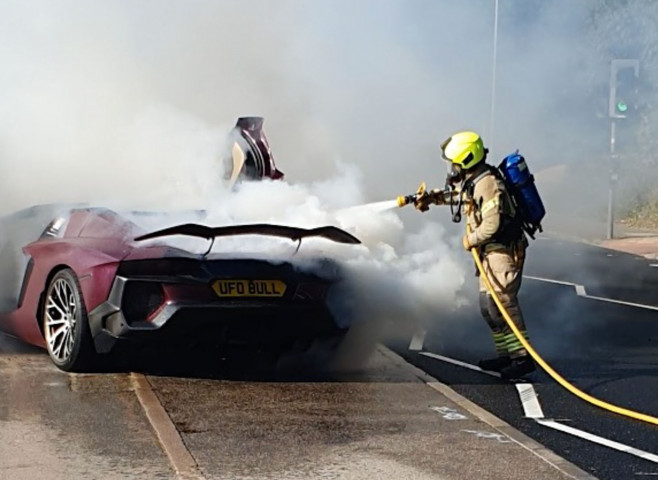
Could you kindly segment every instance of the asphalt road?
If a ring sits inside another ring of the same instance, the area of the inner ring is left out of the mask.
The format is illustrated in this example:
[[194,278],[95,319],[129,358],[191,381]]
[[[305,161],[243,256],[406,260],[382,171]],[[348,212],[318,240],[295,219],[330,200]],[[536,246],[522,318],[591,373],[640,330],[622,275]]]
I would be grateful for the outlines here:
[[[531,246],[520,299],[533,346],[553,368],[586,393],[610,403],[658,418],[658,294],[658,271],[653,262],[640,257],[582,244],[541,238]],[[543,372],[536,373],[530,379],[538,396],[544,418],[571,428],[569,433],[546,426],[527,416],[516,387],[491,376],[430,356],[434,354],[476,365],[478,359],[492,355],[493,351],[487,327],[478,315],[475,287],[471,293],[472,305],[455,311],[427,326],[427,333],[415,340],[423,339],[422,352],[409,350],[410,344],[395,343],[395,349],[413,363],[562,456],[598,478],[611,480],[658,477],[658,426],[627,418],[595,407],[569,393]],[[587,433],[596,437],[586,439]],[[618,442],[612,449],[610,442]]]

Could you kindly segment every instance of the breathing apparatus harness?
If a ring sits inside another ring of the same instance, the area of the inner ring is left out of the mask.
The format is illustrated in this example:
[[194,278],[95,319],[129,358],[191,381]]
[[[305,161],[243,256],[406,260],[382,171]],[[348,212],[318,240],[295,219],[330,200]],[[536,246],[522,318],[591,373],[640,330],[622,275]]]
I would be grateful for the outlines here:
[[[474,201],[473,196],[475,185],[488,174],[492,174],[499,181],[506,185],[504,180],[496,168],[484,163],[484,170],[472,178],[467,179],[465,174],[459,171],[451,165],[446,178],[445,188],[446,196],[449,198],[457,197],[457,202],[450,202],[451,219],[455,223],[460,223],[462,218],[462,209],[465,196]],[[508,192],[504,190],[505,201],[512,209],[512,216],[507,212],[503,212],[502,218],[503,224],[492,240],[497,243],[508,245],[521,238],[521,222]]]

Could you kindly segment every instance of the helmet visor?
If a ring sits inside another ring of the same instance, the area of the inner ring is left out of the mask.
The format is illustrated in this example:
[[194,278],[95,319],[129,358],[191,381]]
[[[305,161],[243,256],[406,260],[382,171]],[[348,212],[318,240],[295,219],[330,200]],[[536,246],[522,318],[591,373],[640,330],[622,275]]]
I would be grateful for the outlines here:
[[461,168],[455,164],[450,161],[448,161],[447,166],[447,180],[449,183],[453,183],[460,179],[461,173]]
[[447,145],[449,144],[452,139],[452,137],[450,137],[444,141],[440,146],[441,152],[441,157],[445,160],[451,163],[453,159],[448,158],[445,153]]

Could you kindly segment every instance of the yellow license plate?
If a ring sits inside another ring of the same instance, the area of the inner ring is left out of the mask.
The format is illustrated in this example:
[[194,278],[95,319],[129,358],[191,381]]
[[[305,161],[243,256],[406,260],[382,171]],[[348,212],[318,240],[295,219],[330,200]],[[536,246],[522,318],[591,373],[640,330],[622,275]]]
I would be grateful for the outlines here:
[[286,290],[286,285],[283,281],[277,280],[254,280],[232,279],[218,279],[212,285],[213,289],[219,297],[282,297]]

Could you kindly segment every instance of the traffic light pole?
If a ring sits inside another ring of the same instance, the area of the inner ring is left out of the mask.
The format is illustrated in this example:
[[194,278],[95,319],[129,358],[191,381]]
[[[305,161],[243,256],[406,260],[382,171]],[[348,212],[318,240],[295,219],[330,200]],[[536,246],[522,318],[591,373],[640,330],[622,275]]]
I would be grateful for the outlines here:
[[608,206],[607,237],[608,240],[614,238],[614,217],[615,195],[617,178],[616,165],[615,145],[616,135],[616,122],[613,117],[611,120],[610,147],[610,162],[609,183]]
[[618,71],[622,69],[632,68],[636,77],[638,77],[640,64],[638,59],[613,59],[611,62],[609,92],[609,118],[611,119],[610,140],[610,161],[607,228],[607,239],[612,239],[614,236],[614,220],[615,198],[616,185],[618,178],[616,156],[616,120],[626,118],[625,111],[628,106],[624,102],[624,113],[618,112],[617,97]]

